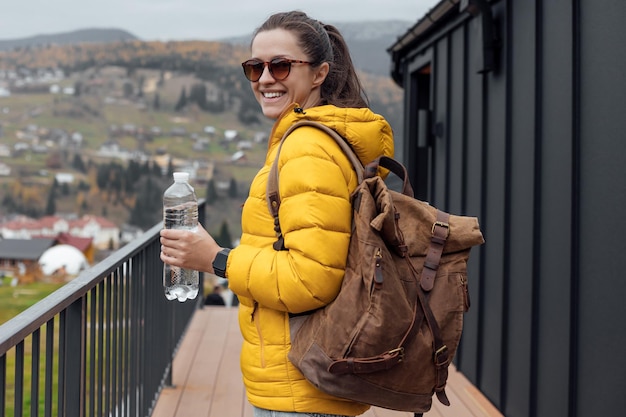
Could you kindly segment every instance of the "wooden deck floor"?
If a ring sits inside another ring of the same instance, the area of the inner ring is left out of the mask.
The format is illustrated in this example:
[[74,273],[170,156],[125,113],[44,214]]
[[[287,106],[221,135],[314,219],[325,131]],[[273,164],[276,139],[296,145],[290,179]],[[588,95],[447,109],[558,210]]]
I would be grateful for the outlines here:
[[[158,399],[152,417],[253,417],[252,408],[247,401],[240,373],[239,358],[241,339],[237,321],[237,312],[235,308],[215,307],[206,307],[196,312],[177,354],[173,366],[173,387],[165,388]],[[442,406],[435,398],[432,409],[424,417],[502,417],[502,415],[461,373],[451,368],[446,391],[452,404],[450,407]],[[392,411],[379,408],[372,408],[362,417],[412,417],[413,413]]]

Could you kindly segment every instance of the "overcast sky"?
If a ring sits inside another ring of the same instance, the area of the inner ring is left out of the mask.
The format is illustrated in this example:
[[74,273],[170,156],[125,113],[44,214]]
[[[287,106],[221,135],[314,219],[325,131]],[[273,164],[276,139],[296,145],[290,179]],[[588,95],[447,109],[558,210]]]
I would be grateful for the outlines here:
[[310,0],[306,1],[280,0],[7,0],[0,10],[0,40],[11,39],[90,28],[113,28],[126,30],[143,40],[211,40],[249,34],[273,12],[298,9],[325,23],[345,22],[367,20],[396,19],[416,22],[428,12],[440,0]]

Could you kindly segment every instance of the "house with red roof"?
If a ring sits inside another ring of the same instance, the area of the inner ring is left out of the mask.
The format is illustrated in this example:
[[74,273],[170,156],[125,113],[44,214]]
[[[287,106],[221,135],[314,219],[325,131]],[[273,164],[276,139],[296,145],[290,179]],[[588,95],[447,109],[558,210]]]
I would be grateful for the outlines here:
[[0,272],[20,277],[23,282],[37,280],[37,271],[38,259],[46,249],[56,245],[69,245],[79,250],[85,257],[89,264],[93,264],[95,259],[97,250],[105,250],[118,249],[120,245],[120,230],[113,222],[98,216],[87,215],[76,219],[69,219],[58,216],[46,216],[39,219],[35,219],[25,216],[20,216],[0,224]]
[[[56,238],[61,234],[65,240],[70,236],[82,239],[90,239],[90,243],[97,249],[115,249],[119,248],[120,242],[120,228],[112,222],[102,217],[90,215],[86,215],[77,219],[68,219],[58,216],[46,216],[39,219],[35,219],[25,216],[20,216],[12,220],[0,224],[0,235],[5,239],[28,239],[36,237]],[[84,250],[80,246],[85,244],[83,243],[77,243],[79,246],[72,244],[79,249]],[[85,254],[89,259],[89,254]]]
[[119,227],[112,222],[102,217],[90,215],[85,215],[79,219],[73,220],[69,222],[69,233],[74,236],[93,239],[93,245],[98,249],[115,249],[119,248],[119,241],[120,231]]
[[58,244],[63,244],[70,245],[76,248],[82,252],[85,256],[89,264],[93,264],[95,257],[95,249],[93,243],[93,239],[89,237],[83,237],[75,236],[67,232],[63,232],[58,234],[56,239]]

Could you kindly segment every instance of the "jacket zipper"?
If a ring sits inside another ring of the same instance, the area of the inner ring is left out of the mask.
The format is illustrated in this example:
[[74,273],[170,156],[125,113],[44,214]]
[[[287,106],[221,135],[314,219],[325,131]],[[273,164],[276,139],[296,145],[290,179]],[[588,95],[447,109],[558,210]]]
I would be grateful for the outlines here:
[[265,368],[264,347],[264,341],[261,329],[260,318],[260,310],[256,301],[255,301],[251,317],[251,321],[254,322],[257,332],[259,338],[260,356],[260,364],[261,368]]

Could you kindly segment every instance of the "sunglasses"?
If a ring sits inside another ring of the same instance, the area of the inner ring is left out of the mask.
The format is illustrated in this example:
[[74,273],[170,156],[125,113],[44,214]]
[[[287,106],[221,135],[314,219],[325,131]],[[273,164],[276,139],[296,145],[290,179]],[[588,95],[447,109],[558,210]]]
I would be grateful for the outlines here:
[[268,62],[264,62],[254,59],[249,60],[242,63],[243,70],[246,77],[249,81],[254,82],[258,81],[262,76],[265,66],[267,66],[271,75],[275,80],[280,81],[284,80],[289,76],[292,64],[311,64],[310,62],[283,58],[275,58]]

